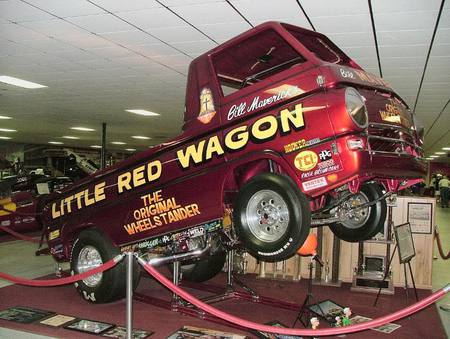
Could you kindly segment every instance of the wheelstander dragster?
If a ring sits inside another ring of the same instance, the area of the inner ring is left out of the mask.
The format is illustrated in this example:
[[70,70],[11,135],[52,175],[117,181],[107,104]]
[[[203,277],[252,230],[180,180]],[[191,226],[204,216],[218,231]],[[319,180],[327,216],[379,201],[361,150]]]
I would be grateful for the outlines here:
[[[287,24],[268,22],[242,34],[193,60],[189,68],[183,129],[179,137],[133,156],[47,197],[42,219],[51,252],[57,261],[70,261],[73,273],[80,273],[106,262],[122,251],[133,250],[162,262],[181,261],[184,280],[203,281],[215,276],[224,266],[226,248],[241,248],[260,260],[272,262],[286,259],[294,255],[306,238],[311,227],[328,225],[339,238],[348,241],[358,241],[371,238],[382,229],[386,216],[386,197],[421,180],[426,171],[419,132],[405,103],[383,80],[364,71],[324,35]],[[108,302],[124,295],[124,268],[122,264],[78,283],[77,288],[85,299],[96,302]],[[139,272],[136,266],[134,281],[137,285]]]

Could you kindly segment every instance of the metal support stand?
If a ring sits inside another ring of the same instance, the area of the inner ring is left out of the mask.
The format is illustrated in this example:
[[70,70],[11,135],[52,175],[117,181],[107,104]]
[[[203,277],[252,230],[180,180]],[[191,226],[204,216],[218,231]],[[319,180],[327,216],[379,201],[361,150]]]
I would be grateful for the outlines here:
[[[292,326],[294,328],[298,320],[303,324],[305,328],[309,326],[311,312],[308,307],[314,303],[318,305],[319,309],[323,316],[325,316],[325,314],[321,308],[319,304],[315,299],[312,292],[312,278],[313,262],[315,259],[315,257],[311,257],[311,260],[309,264],[309,277],[307,290],[307,294],[294,322]],[[320,263],[316,260],[319,265]]]
[[132,316],[133,310],[133,306],[132,302],[133,298],[133,258],[134,256],[132,252],[127,252],[126,257],[127,257],[126,274],[126,339],[132,339],[133,323]]
[[100,164],[100,168],[103,169],[106,167],[106,123],[102,123],[102,127],[101,144],[101,151]]
[[233,270],[234,260],[235,250],[229,250],[227,254],[227,289],[232,290],[233,288]]
[[[179,285],[180,275],[180,263],[179,261],[175,261],[173,264],[173,284],[177,286]],[[178,295],[175,293],[173,293],[172,296],[172,311],[177,311],[178,305],[180,300]]]

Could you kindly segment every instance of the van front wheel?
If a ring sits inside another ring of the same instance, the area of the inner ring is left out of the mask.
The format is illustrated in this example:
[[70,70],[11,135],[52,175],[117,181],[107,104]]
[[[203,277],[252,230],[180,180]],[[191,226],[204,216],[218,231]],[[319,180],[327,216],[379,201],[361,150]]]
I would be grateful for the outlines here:
[[264,173],[253,178],[240,189],[234,205],[233,219],[237,235],[243,246],[251,255],[263,261],[272,262],[284,260],[293,256],[304,241],[309,233],[311,218],[310,209],[305,196],[290,178],[275,173]]

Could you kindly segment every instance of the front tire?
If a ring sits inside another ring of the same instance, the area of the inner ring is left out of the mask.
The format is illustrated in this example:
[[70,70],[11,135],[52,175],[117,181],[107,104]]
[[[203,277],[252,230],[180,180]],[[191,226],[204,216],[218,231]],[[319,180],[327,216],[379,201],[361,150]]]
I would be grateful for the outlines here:
[[[353,218],[341,223],[335,223],[329,226],[330,228],[337,237],[348,242],[355,242],[367,240],[372,238],[379,232],[383,230],[387,212],[387,206],[385,198],[374,205],[357,210]],[[353,195],[347,202],[353,205],[363,204],[380,198],[383,194],[380,185],[373,183],[362,185],[359,193]]]
[[305,196],[290,178],[275,173],[264,173],[254,178],[244,185],[239,192],[234,205],[234,220],[236,232],[245,249],[253,256],[263,261],[274,262],[287,259],[293,256],[306,239],[310,229],[311,215],[309,205]]
[[[72,250],[70,261],[71,273],[76,274],[82,273],[99,266],[120,254],[119,249],[112,244],[110,240],[99,231],[94,229],[90,229],[81,232],[75,241]],[[104,303],[114,301],[124,297],[126,290],[126,268],[125,261],[123,260],[114,267],[104,272],[93,275],[81,281],[75,282],[75,287],[84,299],[94,303]],[[139,280],[139,268],[136,262],[133,268],[133,276],[134,288],[136,288]]]

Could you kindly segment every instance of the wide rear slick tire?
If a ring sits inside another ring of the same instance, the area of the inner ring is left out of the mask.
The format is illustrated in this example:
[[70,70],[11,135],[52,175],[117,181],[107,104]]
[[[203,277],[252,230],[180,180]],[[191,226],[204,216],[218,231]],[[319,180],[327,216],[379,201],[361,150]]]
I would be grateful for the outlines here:
[[[119,249],[113,245],[109,239],[99,231],[95,229],[88,229],[80,233],[77,237],[72,248],[70,263],[72,274],[79,274],[98,266],[106,262],[120,254]],[[102,303],[111,302],[125,297],[126,289],[126,265],[124,259],[115,266],[108,270],[75,283],[75,287],[84,299],[94,303]],[[138,264],[134,261],[133,272],[133,288],[137,287],[139,280],[140,272]]]
[[[372,238],[379,232],[383,231],[387,213],[387,205],[385,199],[384,199],[377,202],[376,204],[369,207],[363,220],[359,223],[356,221],[352,221],[340,223],[335,223],[329,226],[333,233],[339,238],[348,242],[355,242],[367,240]],[[359,194],[362,202],[370,202],[380,198],[383,194],[381,187],[377,184],[373,183],[369,183],[362,186],[359,193],[353,196],[357,197]]]
[[305,240],[310,230],[311,214],[308,202],[306,197],[289,177],[272,173],[264,173],[253,178],[241,188],[235,201],[233,216],[236,233],[243,246],[250,254],[258,259],[269,262],[274,262],[287,259],[293,256]]

